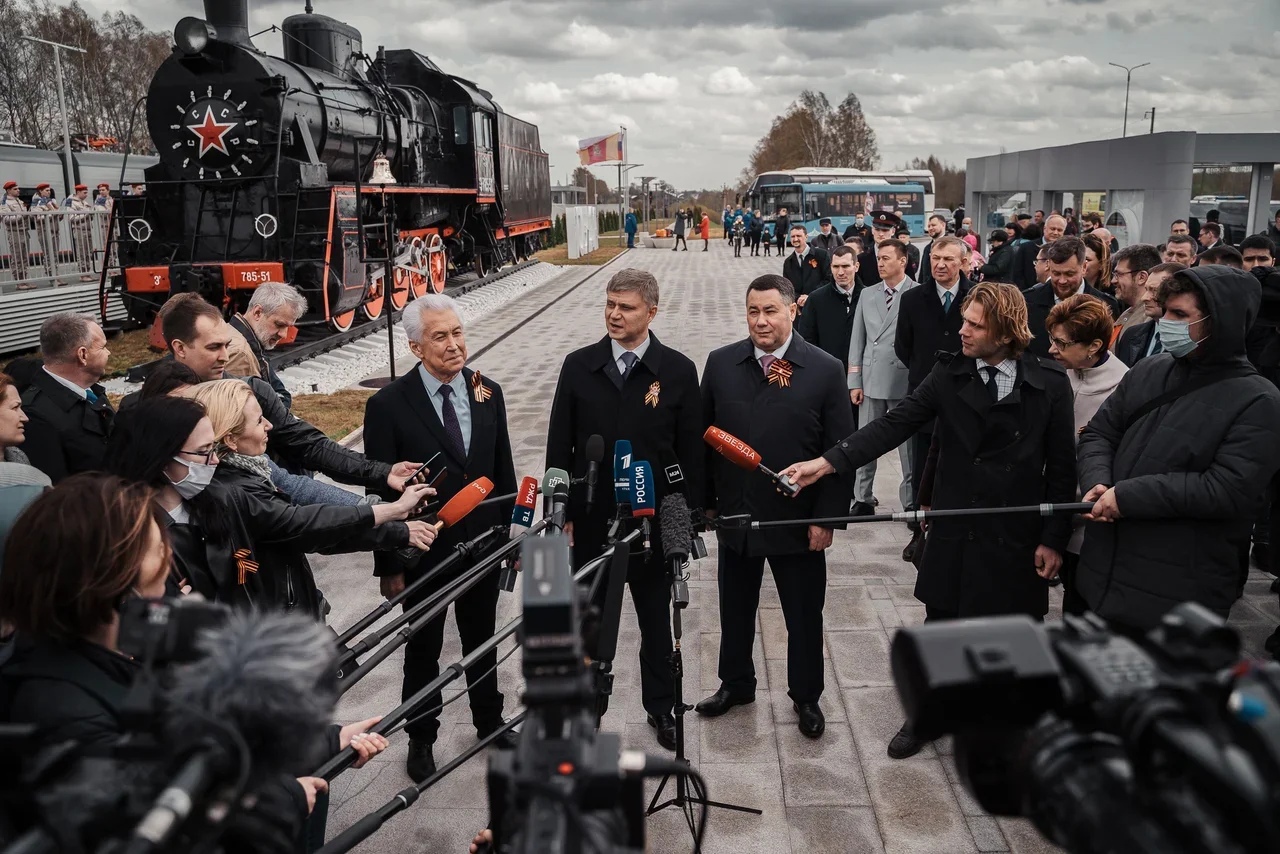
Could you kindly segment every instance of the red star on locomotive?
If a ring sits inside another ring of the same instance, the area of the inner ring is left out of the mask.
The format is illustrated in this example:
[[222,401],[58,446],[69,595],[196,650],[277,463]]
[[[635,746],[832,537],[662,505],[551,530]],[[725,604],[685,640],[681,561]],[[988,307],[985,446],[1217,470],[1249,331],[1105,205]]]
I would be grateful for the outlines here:
[[212,105],[207,105],[203,121],[199,124],[185,126],[200,140],[200,147],[198,157],[203,157],[211,149],[215,149],[226,155],[230,156],[230,152],[226,146],[224,140],[226,134],[236,126],[237,122],[219,123],[214,115]]

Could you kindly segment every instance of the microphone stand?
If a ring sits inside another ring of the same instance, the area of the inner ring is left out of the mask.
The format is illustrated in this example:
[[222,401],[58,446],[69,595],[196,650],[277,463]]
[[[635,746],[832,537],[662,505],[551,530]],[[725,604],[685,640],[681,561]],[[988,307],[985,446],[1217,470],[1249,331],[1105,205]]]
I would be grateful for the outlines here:
[[[444,588],[413,607],[380,630],[375,630],[342,655],[339,665],[340,693],[344,693],[413,636],[446,610],[451,603],[475,586],[509,554],[516,550],[524,538],[542,530],[547,524],[545,520],[539,520],[528,530],[505,544]],[[370,657],[347,676],[344,672],[347,665],[382,641],[394,629],[409,622],[386,644],[376,649]]]
[[494,526],[471,540],[454,546],[453,553],[393,597],[382,602],[372,611],[339,635],[336,642],[340,646],[344,646],[355,636],[389,612],[396,606],[458,562],[483,550],[488,540],[507,530],[500,526]]
[[1095,505],[1086,501],[1072,503],[1024,505],[1006,507],[962,508],[923,511],[919,510],[866,516],[848,516],[785,520],[753,521],[745,514],[719,518],[711,523],[718,528],[749,528],[753,530],[805,525],[814,525],[828,527],[838,524],[848,524],[874,522],[918,522],[933,519],[992,515],[1037,514],[1045,517],[1059,513],[1089,513]]

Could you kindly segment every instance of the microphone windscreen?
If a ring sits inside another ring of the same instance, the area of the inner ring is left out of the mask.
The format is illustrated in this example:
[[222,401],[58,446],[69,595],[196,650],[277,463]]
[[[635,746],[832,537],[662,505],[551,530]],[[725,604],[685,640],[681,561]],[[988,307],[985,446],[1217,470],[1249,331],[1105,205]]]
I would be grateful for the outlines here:
[[614,486],[615,490],[615,503],[621,505],[630,503],[630,469],[632,462],[632,444],[627,440],[616,440],[613,461]]
[[550,496],[556,491],[557,484],[563,484],[566,488],[569,484],[569,474],[563,469],[556,468],[546,469],[542,483],[541,490],[545,496]]
[[585,448],[586,460],[590,462],[600,463],[603,459],[605,449],[603,436],[596,434],[592,434],[587,440]]
[[538,482],[536,478],[527,475],[522,480],[518,490],[516,499],[513,509],[511,524],[527,528],[531,526],[538,493]]
[[707,428],[704,434],[704,441],[715,451],[735,465],[748,470],[753,470],[758,467],[761,461],[760,455],[747,444],[731,434],[713,425]]
[[691,515],[684,496],[678,493],[666,495],[661,504],[659,514],[659,524],[664,555],[669,560],[677,558],[683,560],[688,557],[693,536]]
[[647,517],[655,515],[656,505],[652,467],[647,461],[635,461],[631,468],[631,504],[633,517]]
[[437,513],[437,519],[447,527],[454,525],[470,513],[482,501],[493,492],[494,485],[488,477],[481,477],[469,483],[455,494]]
[[298,615],[265,611],[234,612],[223,626],[202,632],[196,644],[203,657],[173,670],[174,678],[165,696],[168,709],[163,718],[167,745],[177,753],[213,737],[219,741],[218,723],[238,731],[252,755],[255,778],[279,772],[291,776],[306,773],[326,757],[326,729],[332,720],[338,695],[332,633],[317,621]]

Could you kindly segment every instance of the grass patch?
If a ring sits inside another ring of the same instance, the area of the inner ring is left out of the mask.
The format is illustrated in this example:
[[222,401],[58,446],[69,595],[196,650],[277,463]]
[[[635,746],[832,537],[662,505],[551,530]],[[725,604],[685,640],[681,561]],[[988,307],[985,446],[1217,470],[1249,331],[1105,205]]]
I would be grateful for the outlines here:
[[365,403],[374,391],[362,390],[343,390],[326,395],[322,394],[298,395],[293,398],[292,412],[298,417],[309,422],[326,434],[331,439],[340,440],[363,424]]
[[148,329],[140,329],[122,333],[108,339],[107,346],[111,353],[107,366],[107,377],[125,376],[129,368],[159,359],[164,354],[150,349],[148,342]]
[[535,256],[538,260],[555,265],[601,265],[614,258],[626,249],[625,245],[603,245],[593,252],[576,259],[569,259],[567,253],[567,246],[563,245],[536,252]]

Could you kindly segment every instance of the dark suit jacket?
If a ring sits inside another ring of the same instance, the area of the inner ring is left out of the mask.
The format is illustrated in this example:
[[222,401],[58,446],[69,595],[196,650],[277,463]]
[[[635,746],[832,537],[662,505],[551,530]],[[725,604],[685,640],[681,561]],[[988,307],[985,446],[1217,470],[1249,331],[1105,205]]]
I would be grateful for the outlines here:
[[832,283],[823,286],[810,295],[795,327],[796,331],[807,341],[840,361],[847,371],[850,340],[858,299],[863,287],[855,282],[852,301],[848,303]]
[[1155,321],[1149,320],[1127,330],[1121,335],[1114,348],[1113,352],[1124,364],[1131,368],[1139,361],[1146,357],[1156,326]]
[[810,245],[803,264],[798,263],[795,253],[790,253],[784,261],[783,274],[793,285],[797,297],[814,292],[823,285],[832,280],[829,255],[826,251]]
[[[784,357],[794,369],[788,387],[768,383],[748,339],[717,349],[709,355],[702,378],[703,424],[721,427],[760,453],[764,465],[778,472],[795,462],[814,458],[854,430],[853,413],[840,363],[794,333]],[[833,477],[803,491],[794,499],[781,495],[763,473],[742,470],[707,448],[708,471],[705,507],[726,515],[748,513],[756,520],[796,519],[846,515],[851,497],[851,485]],[[747,555],[778,555],[808,552],[807,525],[762,530],[722,529],[718,533],[720,543]]]
[[[1042,245],[1039,241],[1028,241],[1011,248],[1014,254],[1008,271],[1009,281],[1024,291],[1037,285],[1037,277],[1034,265],[1035,260]],[[1037,331],[1033,328],[1033,334]]]
[[[900,404],[823,454],[850,483],[857,468],[897,447],[936,417],[940,423],[934,433],[939,447],[932,499],[934,509],[1072,502],[1076,492],[1075,442],[1072,392],[1063,368],[1024,352],[1014,390],[998,403],[993,403],[973,358],[944,356],[917,389]],[[1070,531],[1068,516],[1019,515],[940,518],[930,524],[914,595],[925,604],[966,617],[1018,613],[1041,617],[1048,611],[1047,583],[1034,572],[1034,551],[1041,543],[1063,553]]]
[[862,287],[869,287],[876,284],[880,279],[874,246],[869,246],[865,251],[857,256],[859,266],[856,275],[856,283]]
[[[473,371],[463,368],[471,416],[470,449],[466,460],[457,459],[416,367],[371,397],[366,404],[364,441],[366,457],[387,462],[412,460],[424,462],[439,451],[448,472],[434,500],[442,505],[468,484],[482,476],[492,479],[496,495],[513,494],[517,488],[502,387],[486,376],[482,383],[493,392],[485,402],[476,402],[473,392]],[[455,546],[478,535],[491,526],[509,524],[514,500],[478,507],[458,523],[443,530],[411,574],[419,574],[449,556]],[[395,575],[407,569],[393,552],[375,553],[375,576]],[[385,485],[379,492],[385,499],[394,497]]]
[[932,240],[923,250],[921,256],[921,261],[919,269],[919,275],[913,277],[923,286],[934,285],[934,280],[931,265],[931,258]]
[[[602,436],[605,450],[591,513],[586,513],[586,484],[572,486],[567,518],[574,523],[575,554],[579,563],[600,554],[605,544],[608,527],[618,512],[612,480],[614,442],[624,439],[632,443],[633,460],[649,462],[653,469],[657,505],[669,494],[683,493],[690,507],[700,506],[703,494],[704,450],[697,368],[687,356],[662,344],[651,331],[649,346],[623,383],[613,356],[610,339],[606,336],[594,344],[570,353],[563,362],[552,406],[547,437],[547,467],[559,467],[580,478],[587,472],[586,443],[591,434]],[[662,542],[654,517],[652,528],[659,533],[650,537],[651,544]],[[641,550],[638,545],[631,550],[634,556]]]
[[101,385],[91,387],[98,399],[94,404],[62,385],[41,368],[32,373],[30,384],[21,396],[22,407],[30,420],[25,429],[25,439],[22,448],[33,465],[47,474],[54,483],[74,474],[101,469],[108,439],[115,414]]
[[[1049,314],[1055,304],[1055,296],[1051,284],[1047,282],[1022,291],[1027,304],[1029,326],[1033,337],[1029,349],[1034,355],[1049,358],[1049,336],[1045,325]],[[1107,305],[1114,319],[1120,314],[1118,304],[1114,298],[1086,284],[1084,294],[1100,299]]]
[[894,349],[899,359],[908,366],[908,392],[914,390],[929,374],[937,360],[937,352],[955,352],[960,350],[959,330],[962,320],[960,312],[961,303],[974,284],[961,276],[950,310],[944,314],[935,283],[910,289],[899,297],[898,320],[895,332]]

